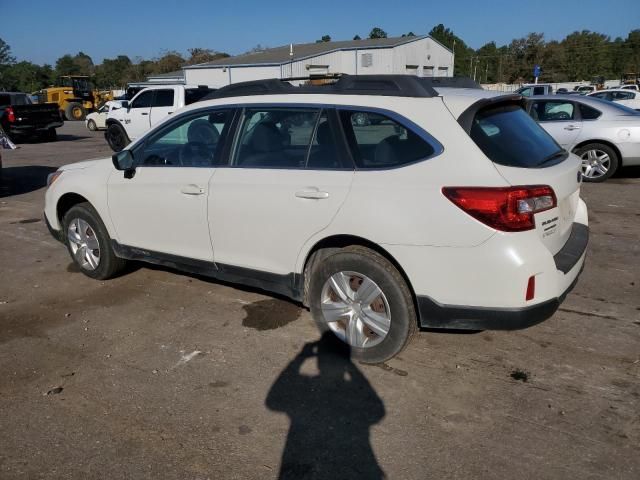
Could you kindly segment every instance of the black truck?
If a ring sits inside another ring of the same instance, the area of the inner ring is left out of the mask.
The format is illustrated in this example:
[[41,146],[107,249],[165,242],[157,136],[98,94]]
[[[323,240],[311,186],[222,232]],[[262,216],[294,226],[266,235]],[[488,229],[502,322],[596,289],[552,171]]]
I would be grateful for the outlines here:
[[0,125],[6,134],[13,140],[20,138],[39,136],[49,141],[55,141],[57,137],[56,129],[64,124],[57,103],[33,104],[28,94],[16,92],[0,92]]

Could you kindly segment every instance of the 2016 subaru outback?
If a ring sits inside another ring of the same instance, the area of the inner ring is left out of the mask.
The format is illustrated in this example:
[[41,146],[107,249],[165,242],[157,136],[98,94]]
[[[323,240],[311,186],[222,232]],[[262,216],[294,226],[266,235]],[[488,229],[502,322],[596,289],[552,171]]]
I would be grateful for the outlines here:
[[126,260],[141,260],[257,287],[304,302],[322,329],[329,329],[351,346],[353,356],[368,362],[384,361],[401,351],[418,327],[469,329],[517,329],[549,319],[577,279],[584,261],[588,236],[586,204],[580,199],[580,159],[564,150],[523,111],[523,98],[517,95],[489,97],[482,90],[446,88],[435,90],[432,84],[412,76],[344,76],[334,85],[296,87],[279,79],[231,85],[166,120],[113,158],[66,165],[50,176],[44,212],[52,234],[66,244],[73,259],[88,277],[109,279],[123,268]]

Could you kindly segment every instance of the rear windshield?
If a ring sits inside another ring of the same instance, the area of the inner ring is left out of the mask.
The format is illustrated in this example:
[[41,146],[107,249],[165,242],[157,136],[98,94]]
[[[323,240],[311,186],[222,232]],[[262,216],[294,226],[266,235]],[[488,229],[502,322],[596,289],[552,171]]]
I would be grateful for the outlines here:
[[474,118],[470,133],[472,139],[489,159],[498,164],[513,167],[532,168],[555,165],[566,159],[567,154],[546,131],[544,131],[519,105],[510,105],[481,110]]

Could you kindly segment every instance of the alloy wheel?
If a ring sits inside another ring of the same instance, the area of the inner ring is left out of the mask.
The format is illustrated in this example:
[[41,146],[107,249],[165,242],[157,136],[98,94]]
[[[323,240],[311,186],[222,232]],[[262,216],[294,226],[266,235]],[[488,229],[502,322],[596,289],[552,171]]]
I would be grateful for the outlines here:
[[609,155],[604,151],[597,149],[586,150],[581,156],[582,164],[582,170],[584,177],[593,179],[601,177],[607,174],[611,165],[611,160]]
[[69,224],[67,232],[67,236],[72,253],[76,261],[80,267],[86,270],[91,271],[95,270],[98,266],[100,262],[100,247],[99,242],[94,231],[88,222],[80,218],[75,218]]

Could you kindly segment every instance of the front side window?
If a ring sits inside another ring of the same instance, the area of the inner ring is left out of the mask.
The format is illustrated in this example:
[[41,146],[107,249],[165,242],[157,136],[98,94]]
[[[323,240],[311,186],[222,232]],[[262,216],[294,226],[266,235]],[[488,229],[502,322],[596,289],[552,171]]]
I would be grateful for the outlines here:
[[320,109],[270,108],[245,109],[241,123],[239,135],[233,161],[234,166],[249,168],[305,168],[312,138],[320,113]]
[[138,166],[167,166],[190,167],[212,167],[218,165],[221,161],[221,140],[226,134],[227,126],[231,123],[232,110],[217,110],[202,113],[182,119],[162,129],[147,140],[142,148],[134,153]]
[[434,148],[422,138],[396,121],[380,113],[348,110],[341,110],[340,115],[342,125],[349,142],[356,165],[359,169],[386,168],[391,168],[409,164],[428,157],[434,153]]
[[148,108],[152,105],[153,91],[147,91],[142,93],[132,101],[131,106],[132,109],[141,108]]
[[535,101],[531,108],[531,114],[534,119],[538,121],[561,121],[574,119],[574,105],[572,102],[552,101]]
[[489,159],[498,164],[507,166],[525,168],[533,168],[551,165],[563,160],[567,157],[560,154],[564,152],[550,135],[544,130],[518,105],[506,105],[480,111],[474,118],[470,132],[471,138]]
[[174,91],[170,89],[165,90],[155,90],[155,96],[153,102],[153,107],[172,107],[174,104]]
[[532,95],[532,88],[530,87],[525,87],[527,88],[522,88],[517,91],[516,93],[518,93],[523,96],[527,97]]

